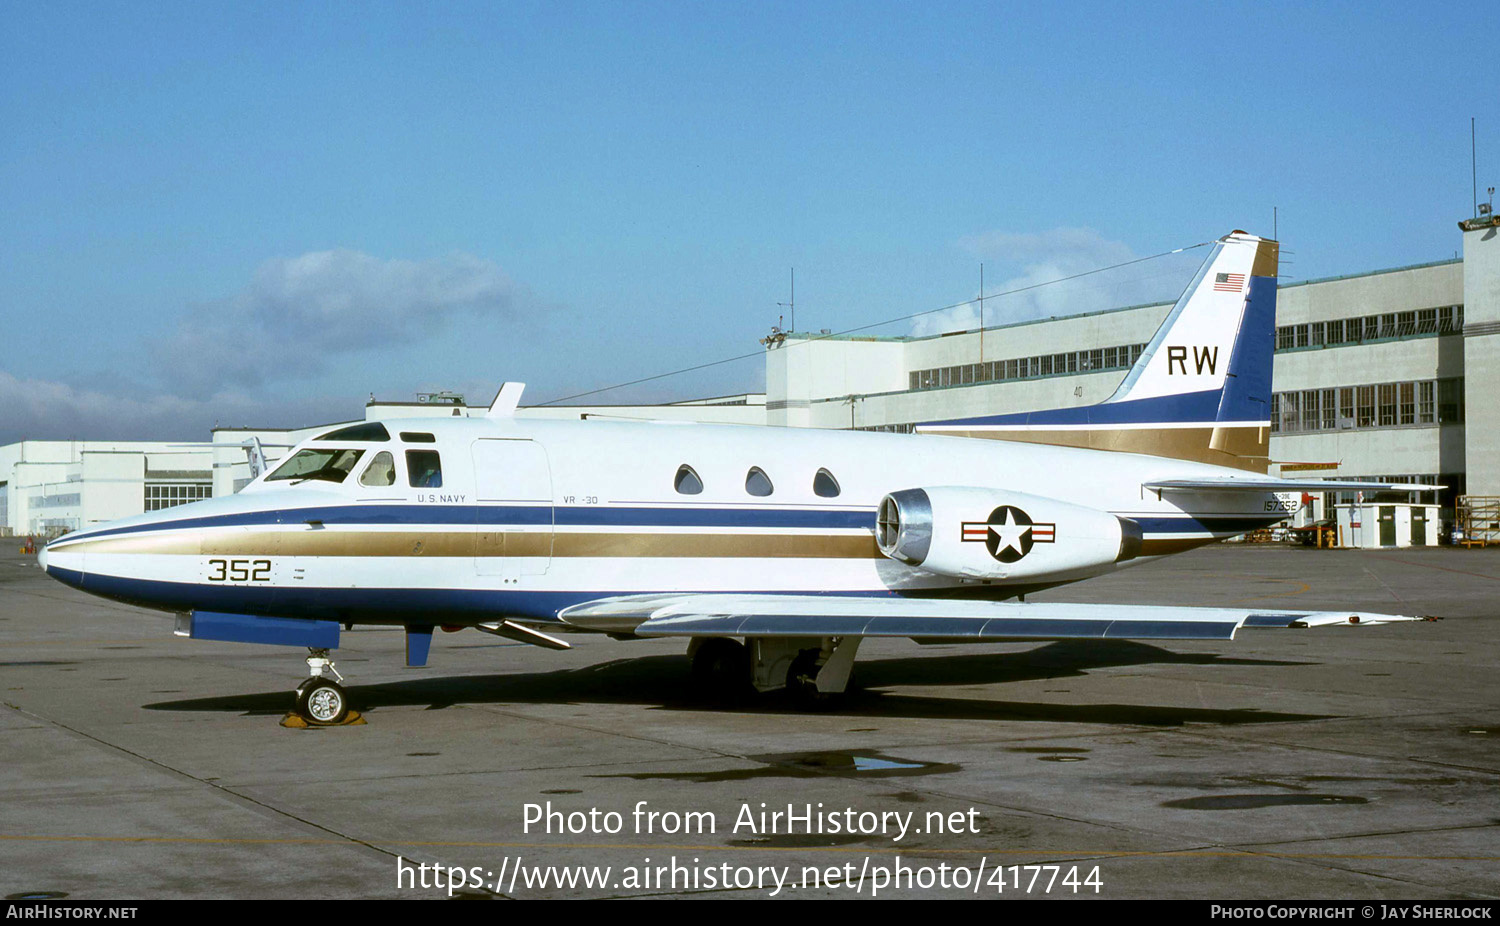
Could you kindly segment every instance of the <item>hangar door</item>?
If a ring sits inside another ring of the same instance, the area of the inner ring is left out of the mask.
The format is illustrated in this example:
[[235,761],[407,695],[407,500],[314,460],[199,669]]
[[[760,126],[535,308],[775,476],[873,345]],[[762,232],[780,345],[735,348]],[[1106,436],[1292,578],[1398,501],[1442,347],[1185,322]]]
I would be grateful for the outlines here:
[[550,565],[553,534],[552,484],[548,459],[544,448],[533,440],[481,439],[472,444],[472,454],[475,470],[477,532],[475,536],[475,563],[478,574],[514,579],[524,576],[545,574]]

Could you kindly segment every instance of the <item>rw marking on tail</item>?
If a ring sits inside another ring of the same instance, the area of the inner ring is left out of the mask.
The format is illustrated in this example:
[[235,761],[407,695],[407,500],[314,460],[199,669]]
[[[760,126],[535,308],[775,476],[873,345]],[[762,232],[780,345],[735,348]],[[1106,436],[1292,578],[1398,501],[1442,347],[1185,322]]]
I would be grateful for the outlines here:
[[918,425],[918,432],[1060,445],[1145,454],[1217,464],[1262,473],[1268,470],[1272,354],[1274,346],[1278,243],[1237,231],[1220,239],[1113,395],[1096,405],[948,420]]

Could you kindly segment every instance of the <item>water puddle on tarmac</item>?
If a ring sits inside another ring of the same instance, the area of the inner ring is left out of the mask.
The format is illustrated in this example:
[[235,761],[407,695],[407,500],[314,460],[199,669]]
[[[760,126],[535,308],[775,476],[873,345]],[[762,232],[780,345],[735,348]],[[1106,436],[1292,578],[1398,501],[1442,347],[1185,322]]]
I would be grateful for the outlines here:
[[1029,754],[1037,754],[1038,760],[1057,763],[1078,762],[1087,761],[1087,757],[1077,754],[1091,752],[1091,749],[1078,747],[1008,747],[1006,751]]
[[623,777],[639,780],[677,780],[701,783],[742,781],[772,778],[806,778],[827,775],[869,778],[903,777],[950,773],[960,770],[961,765],[933,762],[888,755],[876,750],[845,750],[804,753],[752,755],[745,757],[762,765],[758,768],[695,772],[632,773],[594,777]]

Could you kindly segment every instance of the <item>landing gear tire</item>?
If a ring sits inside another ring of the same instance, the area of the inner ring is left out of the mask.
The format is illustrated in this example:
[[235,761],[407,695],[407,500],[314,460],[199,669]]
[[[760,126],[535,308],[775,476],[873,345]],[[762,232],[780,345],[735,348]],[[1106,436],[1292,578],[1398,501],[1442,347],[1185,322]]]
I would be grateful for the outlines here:
[[817,678],[820,668],[818,662],[819,650],[809,649],[800,652],[788,669],[786,681],[786,690],[791,701],[798,709],[806,711],[822,710],[831,706],[838,699],[838,694],[819,691],[817,684]]
[[694,689],[713,703],[728,705],[744,701],[752,691],[750,656],[745,646],[731,639],[723,638],[711,638],[704,641],[694,653],[692,665],[692,679]]
[[349,712],[347,695],[342,687],[333,681],[315,676],[303,682],[297,690],[296,711],[307,722],[325,725],[337,725],[345,720]]

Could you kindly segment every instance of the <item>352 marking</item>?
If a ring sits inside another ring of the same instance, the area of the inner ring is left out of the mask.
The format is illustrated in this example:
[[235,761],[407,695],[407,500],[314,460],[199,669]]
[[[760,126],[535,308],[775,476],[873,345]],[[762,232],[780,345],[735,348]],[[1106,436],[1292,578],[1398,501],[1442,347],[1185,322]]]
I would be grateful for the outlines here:
[[209,569],[208,582],[270,582],[271,561],[266,559],[209,559],[208,563]]

